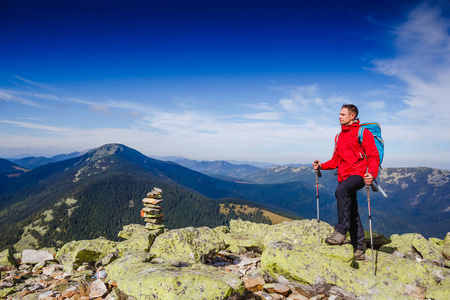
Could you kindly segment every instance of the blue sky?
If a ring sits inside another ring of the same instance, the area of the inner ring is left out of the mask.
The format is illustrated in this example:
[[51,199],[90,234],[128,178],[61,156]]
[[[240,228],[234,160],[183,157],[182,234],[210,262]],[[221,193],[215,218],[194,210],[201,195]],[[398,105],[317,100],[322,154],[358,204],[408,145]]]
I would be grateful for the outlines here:
[[199,160],[241,160],[280,163],[308,163],[316,159],[324,161],[331,157],[335,135],[339,130],[338,113],[343,103],[353,103],[359,107],[361,121],[377,121],[381,124],[386,145],[385,166],[426,166],[450,169],[450,5],[445,1],[376,1],[354,0],[330,1],[219,1],[45,1],[0,0],[0,157],[23,155],[48,156],[93,148],[109,143],[122,143],[150,156],[179,156]]

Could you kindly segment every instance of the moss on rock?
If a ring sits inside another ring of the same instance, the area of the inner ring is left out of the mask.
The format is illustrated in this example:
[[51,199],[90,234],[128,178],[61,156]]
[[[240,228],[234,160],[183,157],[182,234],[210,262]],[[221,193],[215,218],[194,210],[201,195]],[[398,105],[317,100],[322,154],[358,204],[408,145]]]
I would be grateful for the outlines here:
[[243,240],[243,237],[247,237],[247,239],[260,246],[261,250],[263,250],[269,246],[272,242],[279,241],[284,241],[295,244],[309,244],[318,243],[319,225],[320,227],[320,237],[322,242],[325,237],[331,234],[334,230],[332,226],[325,222],[320,222],[320,226],[316,220],[304,220],[286,221],[273,225],[261,224],[253,223],[249,221],[235,220],[230,220],[230,230],[232,234],[239,235]]
[[409,252],[418,252],[419,255],[425,259],[429,260],[442,261],[444,260],[442,253],[437,246],[435,242],[429,241],[420,234],[414,233],[410,233],[401,235],[395,234],[390,237],[392,242],[380,248],[381,251],[388,252],[392,250],[396,250],[400,252],[405,254]]
[[6,287],[8,288],[4,288],[0,290],[0,299],[5,299],[6,297],[7,296],[16,292],[16,287]]
[[144,225],[130,224],[131,225],[124,226],[122,231],[119,232],[118,237],[126,239],[126,240],[118,243],[117,247],[120,257],[126,253],[131,252],[148,252],[152,244],[156,237],[156,233],[146,229]]
[[[335,246],[327,246],[318,244],[312,245],[295,245],[284,242],[274,242],[262,254],[261,263],[262,269],[276,277],[280,275],[304,284],[329,283],[337,285],[357,295],[369,299],[393,299],[397,297],[409,297],[407,286],[412,285],[424,291],[426,287],[435,286],[442,280],[450,275],[450,270],[430,265],[416,263],[407,259],[398,258],[382,252],[376,252],[377,270],[376,276],[373,276],[372,261],[368,260],[356,262],[352,260],[353,256],[353,250],[351,245]],[[366,256],[371,258],[371,253],[368,249]]]
[[229,233],[225,235],[224,235],[223,239],[226,246],[227,246],[231,249],[246,248],[246,249],[251,248],[259,248],[259,249],[263,248],[262,240],[261,237],[250,234],[241,234]]
[[150,252],[160,258],[167,259],[174,259],[189,262],[194,262],[198,261],[205,262],[207,257],[225,248],[225,244],[216,231],[207,227],[193,228],[195,227],[189,227],[185,228],[171,230],[158,236],[155,240],[150,250]]
[[146,258],[146,254],[136,254],[132,255],[127,255],[115,261],[106,267],[108,278],[116,282],[120,290],[130,296],[140,299],[184,299],[188,300],[207,299],[225,299],[234,294],[242,294],[244,291],[244,285],[237,275],[227,272],[221,271],[214,267],[198,263],[190,264],[185,263],[177,264],[173,264],[165,261],[157,260],[159,262],[144,262]]
[[434,299],[450,299],[450,277],[443,281],[437,286],[432,287],[428,288],[425,294],[426,299],[427,298]]
[[72,272],[74,264],[79,265],[85,262],[93,262],[105,257],[110,251],[116,247],[116,242],[110,241],[106,239],[102,238],[97,238],[99,239],[89,240],[73,241],[66,244],[58,251],[55,257],[64,266],[64,270],[68,272]]

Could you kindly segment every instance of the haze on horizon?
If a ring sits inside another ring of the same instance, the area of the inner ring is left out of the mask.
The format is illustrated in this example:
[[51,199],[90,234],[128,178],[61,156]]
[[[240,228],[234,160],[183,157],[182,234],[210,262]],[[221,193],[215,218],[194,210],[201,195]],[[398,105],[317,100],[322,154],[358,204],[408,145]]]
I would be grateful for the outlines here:
[[281,164],[311,162],[315,159],[326,160],[331,157],[335,135],[339,131],[338,112],[343,103],[357,104],[361,121],[376,121],[381,124],[386,147],[384,167],[424,166],[450,169],[450,16],[450,4],[446,1],[375,1],[371,0],[317,1],[188,1],[47,1],[6,0],[0,6],[0,157],[16,157],[20,155],[49,156],[95,148],[108,143],[121,143],[150,156],[180,156],[197,160],[230,160],[267,162]]

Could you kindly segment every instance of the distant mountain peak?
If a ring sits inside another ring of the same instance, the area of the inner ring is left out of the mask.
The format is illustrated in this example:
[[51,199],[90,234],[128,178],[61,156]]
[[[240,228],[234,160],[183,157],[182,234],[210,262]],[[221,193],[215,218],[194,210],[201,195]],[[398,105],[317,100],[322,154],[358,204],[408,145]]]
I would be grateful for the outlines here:
[[91,150],[87,152],[92,158],[93,160],[102,158],[122,152],[129,148],[124,145],[115,143],[111,143],[113,144],[106,144],[98,148],[94,149]]

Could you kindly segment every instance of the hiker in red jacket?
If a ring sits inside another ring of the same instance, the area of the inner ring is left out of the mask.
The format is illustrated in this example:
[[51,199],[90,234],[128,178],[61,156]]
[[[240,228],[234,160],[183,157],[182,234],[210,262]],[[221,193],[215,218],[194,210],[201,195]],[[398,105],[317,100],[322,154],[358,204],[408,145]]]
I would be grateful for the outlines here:
[[337,205],[338,221],[332,234],[324,240],[327,244],[340,245],[345,242],[347,232],[349,232],[351,241],[355,254],[355,259],[360,260],[364,260],[365,256],[363,248],[364,232],[358,211],[357,195],[357,191],[366,185],[370,185],[377,176],[380,160],[379,156],[372,133],[368,130],[363,130],[363,141],[361,145],[358,140],[358,133],[360,126],[357,107],[351,104],[347,104],[342,106],[339,116],[341,127],[341,132],[336,136],[334,153],[331,159],[323,164],[318,161],[313,163],[314,170],[320,168],[324,170],[329,170],[338,168],[338,185],[335,194],[337,201]]

